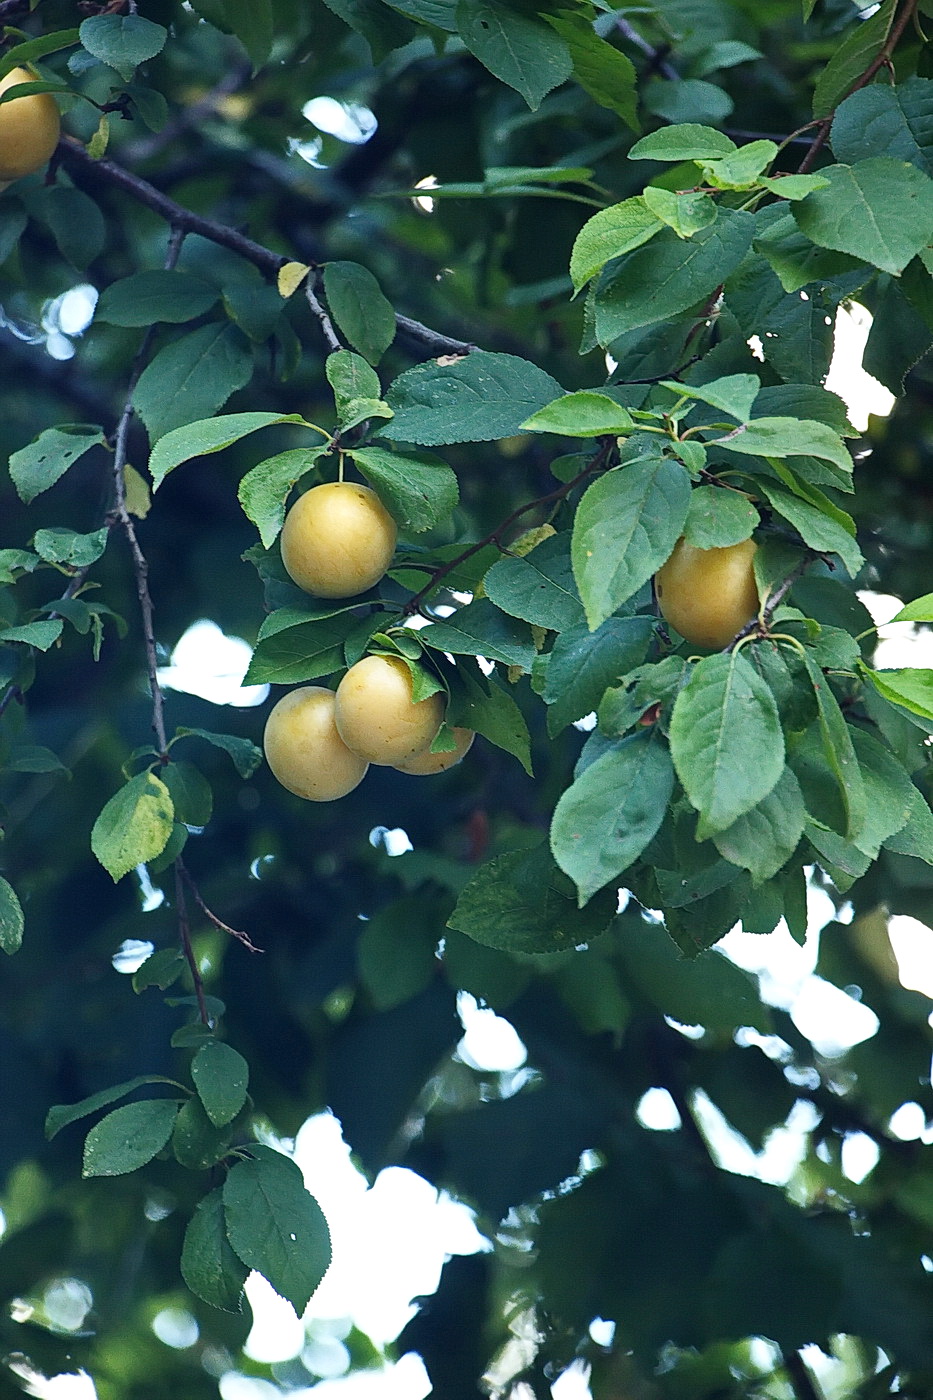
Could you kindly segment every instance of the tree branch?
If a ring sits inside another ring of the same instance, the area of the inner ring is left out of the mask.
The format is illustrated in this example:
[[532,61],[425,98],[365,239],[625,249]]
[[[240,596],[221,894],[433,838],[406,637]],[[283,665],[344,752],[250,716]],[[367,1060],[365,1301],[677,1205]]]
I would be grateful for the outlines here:
[[[905,31],[916,15],[918,0],[906,0],[903,8],[893,23],[886,40],[879,52],[857,79],[849,87],[829,114],[818,122],[818,130],[813,142],[798,167],[798,173],[805,173],[811,170],[817,156],[829,138],[836,111],[845,99],[871,82],[880,69],[891,64],[893,53]],[[802,127],[788,138],[789,142],[808,127]]]
[[[117,188],[165,219],[173,229],[183,234],[194,233],[230,250],[254,265],[268,277],[275,281],[280,270],[290,259],[256,242],[236,229],[185,208],[144,179],[109,159],[94,160],[79,141],[67,136],[62,138],[57,149],[57,157],[66,168],[79,172],[91,183],[105,183]],[[405,342],[415,345],[429,357],[441,354],[467,354],[476,346],[447,337],[410,318],[396,314],[396,323],[399,335]],[[322,327],[325,339],[332,350],[341,348],[331,325],[331,339],[325,326],[326,314],[321,307],[315,313]]]
[[[158,678],[158,659],[154,634],[153,607],[148,582],[148,563],[139,544],[133,520],[127,507],[124,471],[127,463],[127,444],[130,425],[134,412],[133,398],[139,379],[146,364],[155,329],[150,325],[133,361],[124,404],[116,432],[112,473],[114,497],[114,515],[125,536],[130,550],[142,618],[148,680],[152,702],[152,724],[161,763],[168,762],[167,738],[165,729],[163,693]],[[173,227],[164,266],[167,271],[176,266],[185,234],[181,227]]]
[[197,885],[180,857],[175,861],[175,866],[201,912],[216,929],[227,934],[237,940],[249,951],[255,953],[259,953],[264,950],[253,944],[247,933],[243,931],[234,929],[226,924],[208,907],[200,893]]
[[604,468],[607,456],[615,444],[614,438],[611,443],[607,444],[587,466],[572,479],[555,490],[518,507],[487,535],[466,547],[463,552],[432,572],[429,582],[411,598],[402,610],[402,616],[411,616],[418,612],[422,603],[434,590],[443,578],[447,576],[468,559],[490,544],[496,544],[501,548],[500,537],[506,530],[526,513],[537,507],[557,502],[564,498],[579,484],[589,476]]

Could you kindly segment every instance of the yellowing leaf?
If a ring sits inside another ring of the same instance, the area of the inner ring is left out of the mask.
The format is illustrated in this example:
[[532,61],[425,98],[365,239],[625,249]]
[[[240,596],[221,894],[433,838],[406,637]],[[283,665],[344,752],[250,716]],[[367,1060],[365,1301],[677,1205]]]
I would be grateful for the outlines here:
[[283,265],[279,270],[277,278],[277,288],[283,299],[289,299],[298,288],[311,270],[310,266],[296,261],[292,261]]

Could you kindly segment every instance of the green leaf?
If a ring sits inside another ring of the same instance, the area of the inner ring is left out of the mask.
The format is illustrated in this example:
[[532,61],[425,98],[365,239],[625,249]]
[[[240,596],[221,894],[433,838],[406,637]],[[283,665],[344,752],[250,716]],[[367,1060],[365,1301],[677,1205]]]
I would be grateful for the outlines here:
[[210,784],[197,767],[183,760],[170,763],[161,768],[161,780],[165,783],[171,798],[175,821],[191,827],[202,828],[209,823],[212,813],[213,799]]
[[200,1201],[186,1229],[180,1263],[182,1276],[190,1291],[212,1306],[231,1313],[241,1313],[243,1286],[250,1271],[233,1251],[227,1238],[222,1188],[218,1187]]
[[378,63],[394,49],[403,45],[413,38],[415,32],[412,25],[399,14],[392,11],[398,6],[390,8],[376,0],[325,0],[328,8],[338,15],[355,31],[364,37],[371,49],[374,62]]
[[761,178],[757,183],[778,197],[791,201],[805,198],[813,191],[826,188],[829,183],[824,175],[798,175],[789,174]]
[[319,678],[344,668],[343,644],[347,635],[347,622],[340,615],[291,626],[258,642],[244,680],[245,685],[265,683],[288,684]]
[[763,1032],[770,1030],[770,1013],[759,1001],[754,979],[722,954],[708,950],[689,962],[681,956],[669,938],[659,937],[660,930],[639,915],[628,913],[621,916],[622,934],[618,941],[618,952],[627,986],[632,985],[663,1014],[687,1025],[701,1025],[713,1031],[733,1032],[740,1025],[752,1026]]
[[24,915],[18,898],[10,883],[0,876],[0,948],[4,953],[11,955],[18,951],[21,946],[24,928]]
[[482,656],[527,670],[531,667],[535,652],[529,628],[524,624],[504,614],[487,599],[478,599],[461,608],[443,621],[432,623],[419,631],[418,636],[423,643],[433,649],[458,655]]
[[32,63],[32,61],[75,44],[79,41],[79,30],[73,29],[58,30],[13,46],[7,50],[0,61],[0,79],[16,67]]
[[38,556],[30,551],[18,549],[0,549],[0,583],[4,584],[16,582],[17,578],[24,574],[33,572],[40,562]]
[[378,375],[365,359],[349,350],[343,349],[328,355],[325,367],[327,379],[333,389],[341,428],[346,429],[348,425],[344,420],[344,411],[356,400],[380,400],[382,392]]
[[[841,437],[857,437],[857,433],[849,421],[847,407],[839,395],[814,384],[784,384],[763,386],[754,401],[757,419],[780,416],[812,420],[824,423]],[[852,466],[850,459],[849,465],[837,462],[847,476],[851,476]]]
[[707,159],[699,161],[707,182],[717,188],[723,189],[742,190],[748,189],[758,184],[761,173],[772,163],[778,152],[778,147],[772,140],[760,139],[746,143],[737,151],[721,158]]
[[589,281],[611,260],[633,250],[646,242],[662,229],[663,223],[648,207],[642,196],[635,196],[598,212],[590,218],[577,235],[571,255],[570,272],[575,291],[579,290]]
[[737,492],[713,486],[701,486],[692,489],[687,516],[683,528],[683,534],[689,543],[701,549],[728,547],[749,538],[761,521],[758,512],[748,499]]
[[904,768],[884,745],[864,730],[850,726],[850,733],[865,788],[865,819],[854,839],[855,844],[871,858],[876,858],[882,845],[905,825],[911,812],[913,797],[916,790]]
[[866,19],[860,19],[835,50],[828,62],[819,74],[814,88],[812,110],[815,119],[830,116],[834,109],[863,75],[883,49],[889,34],[898,0],[883,0],[876,12]]
[[596,628],[640,588],[668,558],[682,530],[690,502],[690,481],[682,465],[669,458],[653,455],[605,474],[586,491],[576,512],[572,541],[573,569],[591,630]]
[[202,279],[184,271],[146,270],[116,281],[103,290],[95,311],[95,319],[123,327],[145,327],[158,322],[181,323],[194,319],[210,309],[218,300],[218,289]]
[[11,454],[9,461],[10,476],[22,501],[27,504],[58,481],[73,463],[96,445],[104,445],[106,440],[102,430],[96,426],[80,424],[67,424],[45,430],[29,445]]
[[933,103],[933,82],[928,78],[912,76],[894,85],[883,83],[871,84],[854,93],[839,105],[833,120],[831,139],[837,161],[853,164],[873,156],[883,155],[915,165],[928,175],[933,176],[933,127],[929,118]]
[[838,554],[850,575],[854,578],[864,564],[864,557],[848,530],[816,505],[798,495],[775,486],[763,478],[756,481],[756,486],[777,512],[790,522],[809,546],[818,551]]
[[772,878],[792,856],[804,832],[806,810],[798,781],[793,772],[785,767],[777,783],[770,793],[729,827],[713,835],[713,840],[721,855],[733,864],[749,870],[756,886]]
[[646,186],[643,196],[646,205],[653,214],[682,238],[689,238],[716,220],[716,205],[708,195],[693,193],[675,193],[659,187]]
[[574,64],[567,44],[561,36],[535,15],[533,9],[519,9],[503,0],[460,0],[456,10],[457,29],[465,46],[492,74],[521,94],[531,109],[536,110],[547,93],[571,76]]
[[95,562],[103,555],[109,536],[109,528],[105,526],[89,534],[79,534],[70,529],[59,527],[38,530],[34,537],[33,544],[37,554],[47,562],[66,565],[75,569],[87,567]]
[[126,80],[132,77],[137,66],[161,52],[168,36],[167,29],[136,14],[122,15],[94,15],[83,21],[78,31],[81,42],[85,49],[101,61],[113,68]]
[[154,773],[148,771],[135,775],[108,801],[95,822],[91,834],[91,849],[115,882],[137,866],[158,856],[164,848],[172,832],[173,810],[168,788]]
[[909,668],[878,671],[865,668],[864,673],[882,696],[912,713],[933,722],[933,668]]
[[65,773],[69,771],[54,752],[44,746],[32,745],[17,745],[12,749],[7,766],[9,771],[32,773]]
[[165,1098],[145,1100],[125,1105],[111,1112],[90,1130],[84,1143],[82,1177],[116,1176],[131,1172],[151,1161],[169,1140],[178,1110],[178,1102]]
[[793,207],[793,215],[803,233],[819,246],[847,253],[897,276],[928,243],[933,220],[933,180],[917,168],[889,157],[874,157],[854,164],[828,166],[824,172],[830,184]]
[[8,627],[0,630],[0,643],[17,643],[29,645],[41,651],[46,651],[58,640],[64,625],[60,618],[46,621],[38,621],[18,626]]
[[239,330],[228,322],[217,321],[203,326],[164,346],[143,370],[134,394],[134,405],[153,442],[170,432],[213,414],[237,390],[249,382],[253,372],[253,354],[248,342]]
[[671,752],[676,772],[692,805],[701,813],[696,833],[698,841],[725,830],[753,808],[774,789],[784,769],[784,743],[777,707],[771,691],[741,651],[709,656],[698,662],[675,702],[670,725]]
[[653,629],[652,619],[644,617],[619,618],[610,617],[593,633],[584,625],[568,629],[559,635],[550,654],[542,696],[549,708],[547,718],[548,735],[552,738],[569,724],[596,709],[606,689],[644,659]]
[[595,291],[596,334],[600,345],[609,346],[618,337],[634,329],[659,322],[697,305],[717,289],[747,254],[756,228],[753,216],[747,212],[720,208],[715,222],[701,229],[687,241],[665,227],[647,246],[635,249],[605,271]]
[[530,849],[507,852],[480,867],[465,886],[448,921],[449,927],[464,933],[483,946],[510,953],[543,954],[567,950],[592,941],[607,929],[616,911],[616,891],[607,891],[590,901],[585,909],[577,908],[573,884],[556,865],[545,842]]
[[377,911],[365,925],[357,946],[357,961],[361,980],[377,1010],[386,1011],[414,997],[428,986],[437,972],[436,948],[442,929],[443,914],[436,920],[440,927],[435,927],[435,910],[420,896],[412,896],[392,903]]
[[804,658],[817,703],[819,729],[824,753],[842,796],[846,819],[844,835],[856,840],[865,822],[866,808],[866,793],[849,729],[827,679],[808,651]]
[[496,746],[517,758],[528,774],[532,774],[530,739],[527,725],[517,704],[508,692],[492,681],[487,679],[476,669],[469,669],[469,663],[460,662],[457,667],[455,682],[451,686],[451,696],[447,713],[447,723],[472,729]]
[[104,250],[107,236],[107,227],[102,213],[95,201],[82,191],[59,183],[45,192],[42,210],[61,253],[76,269],[83,270]]
[[132,981],[134,992],[139,993],[148,988],[154,986],[164,991],[174,983],[182,973],[187,965],[183,954],[179,948],[163,948],[155,951],[145,960],[133,975]]
[[484,579],[485,595],[502,611],[532,624],[557,631],[578,626],[584,622],[583,608],[575,584],[571,565],[569,532],[564,532],[546,539],[523,557],[512,556],[501,559],[489,570]]
[[531,415],[520,427],[523,432],[549,432],[567,436],[588,438],[609,434],[625,434],[633,431],[634,423],[627,410],[607,395],[591,391],[578,391],[566,395]]
[[393,341],[396,331],[395,313],[372,273],[359,264],[345,261],[333,261],[323,264],[323,281],[328,307],[339,328],[354,347],[372,364],[376,364]]
[[675,162],[720,158],[734,153],[738,148],[728,136],[708,126],[687,123],[662,128],[642,138],[632,146],[628,153],[629,160],[646,159]]
[[352,450],[349,454],[401,528],[417,533],[432,529],[446,519],[457,506],[459,499],[459,487],[456,475],[445,462],[428,454],[407,454],[392,452],[375,445]]
[[204,1044],[196,1053],[191,1066],[191,1074],[199,1097],[209,1119],[215,1127],[222,1127],[234,1119],[246,1101],[249,1070],[247,1063],[237,1051],[223,1042],[212,1039]]
[[550,834],[551,849],[557,863],[576,884],[581,907],[601,888],[618,878],[641,855],[660,827],[673,790],[674,773],[669,752],[656,733],[646,730],[615,743],[587,766],[560,798],[555,809]]
[[669,380],[661,380],[661,386],[676,394],[711,406],[721,410],[742,423],[747,423],[752,415],[752,406],[760,398],[762,383],[756,374],[736,374],[716,379],[701,385],[688,385]]
[[228,415],[191,422],[166,434],[155,446],[149,459],[149,470],[156,489],[172,470],[185,461],[219,451],[262,428],[285,423],[309,426],[300,415],[269,412],[249,412]]
[[824,423],[785,417],[756,418],[733,432],[728,437],[716,439],[715,446],[720,449],[756,456],[777,457],[804,455],[824,458],[850,473],[852,469],[851,456],[839,435]]
[[152,1084],[172,1084],[177,1088],[173,1081],[160,1075],[142,1075],[120,1084],[95,1093],[76,1103],[54,1106],[48,1111],[45,1122],[45,1132],[47,1139],[51,1140],[63,1128],[125,1096],[141,1086]]
[[[214,1166],[226,1156],[230,1149],[231,1130],[229,1124],[215,1127],[203,1108],[200,1098],[194,1097],[186,1100],[180,1108],[173,1127],[171,1146],[175,1157],[179,1164],[191,1170],[202,1171]],[[208,1039],[200,1049],[215,1042]]]
[[246,515],[258,529],[264,548],[270,548],[281,531],[285,518],[287,497],[294,486],[325,454],[326,449],[301,448],[284,451],[260,463],[244,475],[238,489],[238,498]]
[[884,841],[884,845],[887,850],[903,855],[913,856],[922,860],[929,864],[933,864],[933,814],[928,803],[917,789],[912,786],[908,806],[908,819],[905,825]]
[[390,387],[385,398],[395,414],[390,424],[381,430],[383,435],[397,441],[431,445],[492,440],[517,434],[522,424],[531,414],[564,393],[560,385],[549,375],[530,362],[508,354],[475,351],[451,364],[439,365],[435,360],[403,372]]
[[912,622],[933,622],[933,593],[929,593],[903,606],[890,621],[894,623],[907,621]]
[[597,34],[586,18],[563,11],[557,14],[543,14],[545,19],[567,45],[573,66],[573,77],[596,103],[616,113],[635,133],[640,130],[637,114],[637,72],[629,57]]
[[217,733],[198,728],[179,727],[176,732],[176,739],[187,737],[199,738],[227,753],[231,759],[239,776],[244,779],[249,779],[262,763],[262,750],[250,740],[236,736]]
[[240,1161],[233,1166],[222,1189],[227,1236],[236,1254],[247,1266],[260,1272],[280,1295],[290,1302],[300,1317],[332,1260],[328,1227],[317,1201],[306,1191],[300,1170],[292,1160],[269,1149],[258,1159]]
[[675,82],[656,77],[650,80],[643,90],[643,103],[649,113],[671,123],[690,123],[725,122],[734,108],[733,100],[722,87],[701,79],[693,78],[680,78]]

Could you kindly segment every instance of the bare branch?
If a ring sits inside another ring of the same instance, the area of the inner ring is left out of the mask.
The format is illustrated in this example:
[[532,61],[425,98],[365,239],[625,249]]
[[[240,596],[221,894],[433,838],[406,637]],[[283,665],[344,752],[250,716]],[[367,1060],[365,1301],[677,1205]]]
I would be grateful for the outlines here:
[[199,909],[205,917],[216,929],[227,934],[238,941],[249,951],[255,953],[260,953],[265,951],[253,943],[246,932],[234,929],[225,923],[207,906],[200,892],[196,883],[182,860],[178,858],[175,863],[176,869],[180,874]]

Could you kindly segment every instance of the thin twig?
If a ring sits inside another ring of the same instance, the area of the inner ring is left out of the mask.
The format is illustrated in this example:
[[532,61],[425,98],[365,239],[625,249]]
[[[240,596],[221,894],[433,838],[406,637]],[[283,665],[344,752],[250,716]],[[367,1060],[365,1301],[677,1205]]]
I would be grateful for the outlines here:
[[305,295],[310,308],[320,324],[322,333],[329,348],[333,353],[344,348],[341,343],[328,313],[318,298],[313,287],[310,276],[305,285]]
[[[113,464],[114,514],[126,537],[132,558],[138,599],[142,616],[148,680],[152,702],[152,727],[155,734],[159,756],[163,764],[169,761],[165,726],[163,693],[158,679],[158,658],[154,633],[153,606],[148,583],[148,563],[139,544],[134,524],[127,507],[124,471],[127,463],[127,447],[130,424],[134,413],[133,398],[139,379],[146,364],[155,329],[150,325],[133,361],[125,401],[116,432]],[[172,232],[164,265],[170,271],[177,264],[185,234],[185,230],[175,227]]]
[[916,13],[918,0],[907,0],[891,28],[885,42],[875,57],[842,95],[831,112],[820,120],[814,141],[798,167],[798,173],[806,173],[811,170],[817,156],[829,138],[836,111],[844,100],[870,83],[882,67],[891,66],[893,52]]
[[640,35],[627,20],[621,17],[615,17],[614,26],[620,34],[649,59],[650,69],[660,74],[666,79],[672,81],[679,80],[680,75],[676,68],[665,59],[664,50],[656,48]]
[[421,604],[435,589],[442,579],[458,568],[468,559],[490,544],[497,544],[501,550],[500,536],[523,515],[537,507],[557,502],[568,495],[575,487],[588,477],[604,467],[610,446],[605,448],[576,476],[556,489],[517,508],[487,535],[466,547],[461,553],[433,572],[429,582],[411,598],[402,610],[402,616],[411,616],[420,611]]
[[199,1010],[200,1021],[206,1026],[210,1027],[211,1023],[207,1010],[202,979],[191,941],[188,913],[180,862],[176,861],[174,870],[176,905],[180,941],[192,977]]
[[175,862],[176,867],[198,907],[206,918],[216,929],[227,934],[237,940],[249,951],[255,953],[260,953],[264,950],[253,944],[247,933],[243,931],[234,929],[225,923],[207,906],[193,878],[180,857]]
[[[765,626],[769,625],[773,614],[809,565],[817,558],[824,557],[808,550],[773,592],[769,594],[761,615]],[[740,630],[724,650],[727,653],[733,651],[742,640],[758,632],[762,624],[756,616]]]

